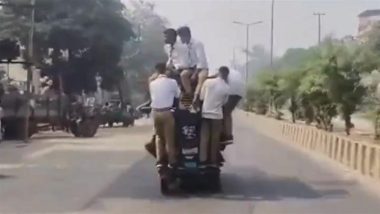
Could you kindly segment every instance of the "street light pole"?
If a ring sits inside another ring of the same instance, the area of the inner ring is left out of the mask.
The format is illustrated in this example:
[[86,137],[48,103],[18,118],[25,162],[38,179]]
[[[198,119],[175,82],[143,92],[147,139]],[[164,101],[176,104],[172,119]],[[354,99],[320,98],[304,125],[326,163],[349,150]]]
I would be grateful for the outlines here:
[[316,12],[318,13],[314,13],[313,15],[318,16],[318,45],[320,45],[321,41],[321,16],[327,15],[324,13]]
[[35,1],[37,0],[30,0],[31,10],[31,23],[29,35],[28,47],[28,51],[29,65],[27,71],[27,85],[26,94],[28,98],[25,122],[25,134],[24,139],[27,143],[29,139],[30,125],[29,117],[30,113],[30,109],[31,93],[32,93],[31,86],[31,82],[33,78],[33,60],[34,50],[33,52],[34,46],[34,35],[35,15]]
[[[34,41],[34,34],[35,16],[35,0],[29,0],[31,1],[30,3],[32,7],[31,10],[31,25],[29,34],[28,45],[28,57],[30,62],[31,62],[33,57]],[[31,91],[31,81],[33,78],[33,73],[32,66],[29,66],[28,68],[27,81],[27,92],[30,93]]]
[[271,44],[270,49],[271,47],[270,54],[271,54],[270,63],[271,67],[273,67],[273,58],[274,52],[273,54],[274,50],[273,51],[274,47],[274,12],[275,0],[272,0],[271,13]]
[[260,21],[249,23],[243,23],[238,21],[234,21],[233,23],[239,25],[245,26],[246,28],[246,69],[245,76],[246,84],[248,83],[249,67],[249,35],[250,27],[255,25],[263,23],[264,22]]
[[246,84],[248,83],[248,79],[249,65],[249,35],[250,25],[246,25],[246,70],[245,74]]
[[[236,21],[232,22],[235,24],[241,25],[246,27],[246,64],[245,79],[245,83],[246,87],[248,87],[249,71],[249,36],[250,27],[259,24],[263,22],[261,21],[260,21],[249,23],[244,23]],[[245,103],[246,104],[248,104],[248,90],[246,90]]]

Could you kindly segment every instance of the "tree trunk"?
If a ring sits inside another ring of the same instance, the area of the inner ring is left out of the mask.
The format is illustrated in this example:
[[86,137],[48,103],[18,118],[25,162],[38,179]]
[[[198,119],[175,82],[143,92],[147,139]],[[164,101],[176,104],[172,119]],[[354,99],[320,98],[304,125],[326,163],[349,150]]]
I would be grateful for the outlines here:
[[345,131],[347,135],[350,135],[350,131],[352,127],[351,119],[351,115],[350,114],[346,114],[344,115],[345,127]]
[[377,110],[375,120],[374,122],[375,140],[379,140],[380,138],[380,112],[378,111]]

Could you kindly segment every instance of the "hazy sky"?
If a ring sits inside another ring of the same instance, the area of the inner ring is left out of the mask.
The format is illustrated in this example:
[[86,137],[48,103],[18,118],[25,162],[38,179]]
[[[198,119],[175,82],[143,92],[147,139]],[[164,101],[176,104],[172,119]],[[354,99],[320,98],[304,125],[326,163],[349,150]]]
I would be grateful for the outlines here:
[[[263,21],[264,23],[251,28],[250,40],[252,45],[257,44],[261,44],[265,46],[269,49],[270,45],[270,22],[271,0],[265,0],[260,1],[254,0],[150,0],[156,3],[156,11],[167,18],[171,26],[176,28],[181,25],[187,25],[191,27],[194,37],[200,40],[204,43],[209,61],[212,69],[222,64],[229,64],[232,58],[233,47],[237,48],[237,56],[240,61],[244,59],[243,55],[239,50],[245,46],[245,28],[231,23],[235,20],[245,22]],[[284,53],[287,48],[296,47],[307,47],[316,43],[318,33],[317,17],[313,15],[313,12],[323,12],[327,14],[322,18],[322,35],[332,34],[338,37],[349,35],[356,35],[358,23],[357,15],[364,10],[369,9],[380,9],[380,0],[276,0],[275,11],[275,43],[274,50],[276,55],[280,55]]]

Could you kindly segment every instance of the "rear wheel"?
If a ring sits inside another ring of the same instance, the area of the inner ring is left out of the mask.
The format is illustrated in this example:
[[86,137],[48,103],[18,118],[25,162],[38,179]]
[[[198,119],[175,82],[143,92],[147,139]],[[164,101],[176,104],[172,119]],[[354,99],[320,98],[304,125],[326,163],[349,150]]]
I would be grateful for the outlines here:
[[21,140],[25,139],[25,121],[24,119],[16,118],[12,118],[10,119],[4,120],[4,123],[2,124],[4,127],[4,139],[9,140]]
[[86,119],[86,120],[79,122],[72,122],[70,126],[70,129],[72,133],[73,133],[75,137],[80,137],[89,138],[94,137],[97,132],[99,125],[98,121],[95,119]]
[[87,119],[79,123],[79,129],[82,136],[82,137],[89,138],[94,137],[97,132],[99,125],[98,121],[95,119]]
[[163,178],[160,178],[160,186],[161,194],[164,195],[169,195],[170,193],[169,187],[169,183],[167,179]]
[[213,173],[208,175],[207,178],[208,176],[208,189],[212,192],[220,192],[221,190],[221,186],[220,173],[218,170],[217,172],[213,172]]

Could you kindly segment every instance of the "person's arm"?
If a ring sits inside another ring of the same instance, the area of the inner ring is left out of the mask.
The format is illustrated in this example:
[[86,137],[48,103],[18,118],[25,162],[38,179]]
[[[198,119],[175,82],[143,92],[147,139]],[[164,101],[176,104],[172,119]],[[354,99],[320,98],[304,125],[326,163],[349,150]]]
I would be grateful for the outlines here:
[[209,81],[206,80],[203,85],[200,92],[199,99],[202,101],[204,101],[205,95],[208,85]]
[[174,95],[175,93],[175,98],[179,98],[181,93],[180,87],[179,87],[177,82],[173,79],[172,78],[173,89]]
[[230,93],[230,87],[227,85],[225,92],[224,102],[224,106],[228,101]]
[[198,43],[196,49],[197,63],[197,69],[201,70],[206,69],[208,68],[208,64],[207,59],[205,52],[203,43],[199,42]]

